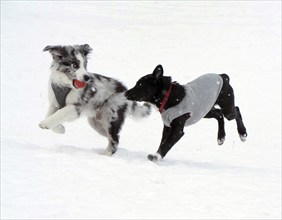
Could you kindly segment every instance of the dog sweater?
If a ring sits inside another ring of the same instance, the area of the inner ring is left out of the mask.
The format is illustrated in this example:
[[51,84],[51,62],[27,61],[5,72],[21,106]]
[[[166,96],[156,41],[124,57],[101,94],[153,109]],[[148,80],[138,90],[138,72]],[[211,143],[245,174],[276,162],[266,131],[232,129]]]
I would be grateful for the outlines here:
[[170,127],[171,122],[176,118],[186,113],[190,113],[190,118],[187,119],[185,126],[188,126],[197,123],[201,119],[211,110],[215,103],[220,93],[223,83],[222,76],[215,74],[206,74],[199,77],[193,81],[185,85],[183,85],[186,93],[182,101],[178,104],[162,112],[161,115],[165,126]]

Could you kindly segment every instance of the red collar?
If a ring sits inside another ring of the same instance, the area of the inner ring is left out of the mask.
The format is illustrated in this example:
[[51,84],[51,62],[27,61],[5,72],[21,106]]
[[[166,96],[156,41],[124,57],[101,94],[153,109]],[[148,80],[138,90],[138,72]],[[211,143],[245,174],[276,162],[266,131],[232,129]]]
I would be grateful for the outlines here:
[[165,95],[161,103],[159,109],[159,111],[161,114],[168,100],[171,93],[172,87],[172,86],[176,84],[176,82],[172,82],[170,85],[170,86]]

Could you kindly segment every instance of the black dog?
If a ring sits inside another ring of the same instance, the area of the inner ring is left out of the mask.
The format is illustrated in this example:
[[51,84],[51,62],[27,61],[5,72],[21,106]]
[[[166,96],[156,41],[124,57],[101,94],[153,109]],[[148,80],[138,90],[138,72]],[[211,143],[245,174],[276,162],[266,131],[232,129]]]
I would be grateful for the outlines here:
[[[239,109],[234,102],[234,93],[229,81],[228,75],[224,74],[206,74],[185,85],[181,85],[175,82],[172,82],[171,77],[163,76],[163,69],[161,65],[158,65],[152,74],[147,75],[138,80],[135,87],[127,91],[125,95],[129,100],[138,101],[143,101],[151,103],[158,107],[162,117],[164,124],[162,139],[158,150],[156,154],[148,154],[148,160],[155,161],[164,157],[173,146],[184,134],[183,130],[184,126],[188,126],[197,122],[202,118],[215,118],[218,122],[218,144],[223,145],[225,138],[224,117],[230,120],[235,119],[237,123],[237,128],[241,141],[245,141],[247,136],[246,129],[243,123],[241,114]],[[221,108],[214,108],[216,104]]]

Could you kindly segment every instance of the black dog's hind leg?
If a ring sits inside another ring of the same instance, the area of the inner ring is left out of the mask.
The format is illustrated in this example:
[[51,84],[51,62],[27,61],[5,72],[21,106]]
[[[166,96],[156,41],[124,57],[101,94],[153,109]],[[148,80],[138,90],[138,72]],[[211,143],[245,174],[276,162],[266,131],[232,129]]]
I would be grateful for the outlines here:
[[217,104],[221,107],[224,117],[228,119],[228,120],[232,120],[235,119],[237,124],[237,130],[239,134],[241,141],[245,141],[247,136],[246,128],[245,127],[242,118],[239,108],[240,107],[235,106],[235,100],[233,88],[231,86],[229,82],[230,81],[228,75],[224,74],[219,75],[222,77],[223,81],[223,86],[220,94],[217,100],[216,104]]
[[209,112],[207,114],[204,118],[215,118],[218,122],[218,135],[217,137],[218,145],[222,145],[224,143],[226,134],[225,135],[224,120],[224,116],[221,109],[211,108],[213,109]]
[[189,112],[175,119],[171,122],[171,127],[164,126],[162,139],[161,143],[157,152],[157,154],[150,154],[148,155],[148,159],[152,161],[155,161],[161,158],[158,157],[159,154],[163,159],[168,152],[174,145],[176,143],[177,143],[184,134],[184,131],[183,131],[185,124],[186,121],[190,116]]
[[246,141],[247,135],[246,129],[243,123],[242,117],[240,112],[239,107],[236,106],[235,109],[236,107],[236,118],[237,128],[241,141],[244,141],[242,142]]

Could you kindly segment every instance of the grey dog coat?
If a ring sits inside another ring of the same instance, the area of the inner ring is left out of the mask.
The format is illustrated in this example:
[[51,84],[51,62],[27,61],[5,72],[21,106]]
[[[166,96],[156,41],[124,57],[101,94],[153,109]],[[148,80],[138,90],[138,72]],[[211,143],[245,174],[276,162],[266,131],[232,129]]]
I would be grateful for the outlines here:
[[222,77],[217,74],[206,74],[201,76],[189,83],[185,85],[183,85],[186,93],[182,101],[178,104],[162,112],[161,115],[165,126],[170,127],[171,122],[176,118],[186,113],[190,113],[190,117],[186,120],[185,126],[192,125],[196,123],[201,119],[211,110],[215,103],[220,93],[223,83]]

